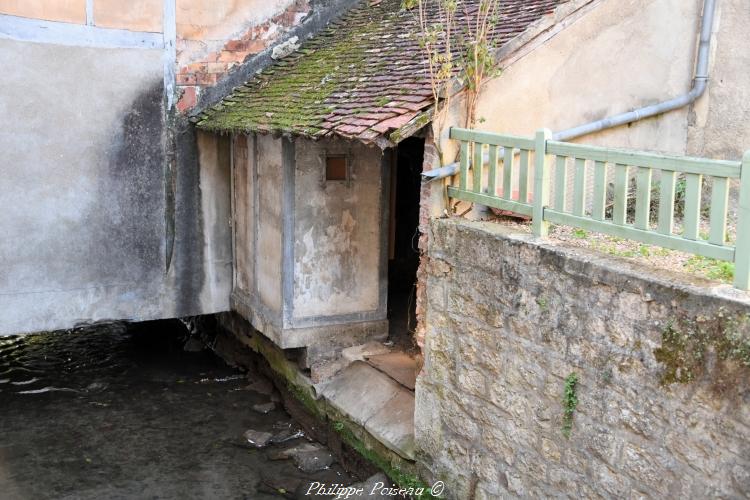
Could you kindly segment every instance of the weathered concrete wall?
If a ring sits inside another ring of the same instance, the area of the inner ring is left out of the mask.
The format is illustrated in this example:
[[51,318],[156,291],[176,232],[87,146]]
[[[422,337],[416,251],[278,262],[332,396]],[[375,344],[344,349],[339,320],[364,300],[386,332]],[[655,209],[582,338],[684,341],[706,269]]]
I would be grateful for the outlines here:
[[[9,126],[0,134],[0,175],[4,179],[0,200],[8,215],[0,221],[0,260],[4,272],[0,273],[0,335],[72,327],[77,323],[113,319],[142,320],[228,311],[232,280],[231,260],[229,143],[202,135],[199,142],[187,120],[173,114],[179,42],[187,39],[200,44],[202,37],[213,37],[230,52],[247,50],[224,38],[253,32],[266,48],[292,31],[306,37],[340,13],[349,0],[322,0],[310,12],[305,1],[278,0],[261,4],[254,0],[228,0],[220,4],[198,0],[141,0],[123,3],[110,0],[28,1],[0,0],[0,56],[6,70],[0,76],[0,110]],[[240,67],[234,77],[246,79],[272,60],[268,54]],[[205,85],[212,85],[246,54],[223,59],[219,68]],[[228,81],[214,88],[214,98],[241,81]],[[274,267],[263,269],[279,280],[280,255]],[[264,288],[280,304],[280,283],[275,290]],[[195,92],[192,99],[179,109],[186,111],[197,99]],[[279,173],[269,166],[270,176]]]
[[691,110],[688,116],[688,136],[687,155],[729,159],[740,159],[744,151],[750,150],[750,73],[750,37],[747,33],[747,28],[750,24],[750,9],[744,0],[719,0],[713,40],[712,61],[710,66],[711,78],[705,95]]
[[[423,369],[416,386],[416,440],[422,462],[429,474],[444,480],[452,498],[573,497],[742,498],[750,489],[750,378],[750,297],[729,288],[687,284],[669,273],[662,275],[610,257],[584,253],[532,239],[528,234],[515,234],[502,225],[449,219],[433,221],[426,269],[428,304]],[[563,399],[565,380],[572,372],[579,376],[570,438],[564,437]]]
[[137,31],[156,32],[162,32],[164,4],[164,0],[130,0],[126,3],[119,0],[93,0],[93,20],[96,26]]
[[[296,165],[295,175],[294,254],[294,282],[293,305],[295,318],[342,315],[376,310],[380,307],[381,275],[381,248],[384,243],[382,220],[382,184],[383,172],[381,150],[350,141],[330,140],[317,142],[301,139],[295,141]],[[350,166],[350,181],[325,181],[325,159],[327,154],[347,155]]]
[[255,190],[254,186],[255,176],[255,136],[242,134],[234,136],[233,172],[234,180],[233,185],[234,191],[233,195],[234,210],[233,214],[234,242],[234,287],[246,296],[255,293],[255,274],[254,255],[256,230],[255,225]]
[[223,311],[229,310],[229,298],[233,263],[231,241],[231,185],[230,178],[231,164],[230,141],[228,137],[199,132],[197,136],[200,168],[201,212],[203,219],[203,253],[206,264],[205,269],[206,274],[204,286],[201,292],[200,303],[219,303]]
[[82,24],[86,23],[86,0],[0,0],[0,13],[31,18]]
[[[503,73],[486,84],[479,101],[478,116],[486,121],[477,125],[478,129],[529,136],[542,127],[558,131],[672,98],[687,92],[692,85],[703,0],[577,0],[582,7],[554,27],[547,20],[540,24],[538,36],[502,60]],[[750,145],[750,127],[746,126],[750,111],[750,76],[747,71],[750,43],[745,28],[750,19],[746,0],[719,0],[712,41],[711,76],[707,93],[693,105],[646,120],[575,139],[582,143],[738,160]],[[463,126],[463,99],[454,100],[451,122]],[[454,161],[458,146],[443,138],[447,161]],[[569,6],[563,5],[559,12],[569,13]]]
[[257,153],[257,169],[258,209],[257,251],[255,265],[255,274],[257,278],[257,290],[262,303],[271,311],[279,313],[282,309],[282,237],[283,223],[282,218],[283,198],[282,140],[268,135],[256,135]]
[[[123,39],[105,38],[85,39],[87,31],[74,31],[65,43],[50,43],[41,32],[39,42],[0,39],[0,57],[8,68],[0,76],[0,108],[8,125],[0,134],[0,177],[4,178],[0,199],[5,215],[0,222],[0,259],[3,271],[0,275],[0,335],[69,328],[79,323],[108,320],[146,320],[227,310],[231,273],[225,253],[230,247],[226,234],[212,230],[228,220],[228,172],[199,163],[194,134],[179,121],[171,130],[175,143],[171,143],[165,116],[164,49],[141,46],[117,47]],[[167,174],[167,166],[173,161],[180,165]],[[78,43],[103,45],[82,47]]]

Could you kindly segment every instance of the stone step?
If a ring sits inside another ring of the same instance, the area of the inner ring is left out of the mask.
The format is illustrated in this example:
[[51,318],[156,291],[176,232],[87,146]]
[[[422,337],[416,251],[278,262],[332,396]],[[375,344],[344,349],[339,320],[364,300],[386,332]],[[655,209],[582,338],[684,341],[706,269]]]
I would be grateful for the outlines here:
[[404,352],[397,351],[384,354],[379,354],[366,356],[366,360],[369,364],[398,382],[407,388],[413,391],[415,387],[417,372],[417,364],[416,360]]
[[331,379],[316,386],[317,393],[336,409],[356,423],[364,427],[373,437],[404,458],[414,461],[414,393],[381,371],[362,361],[354,361]]

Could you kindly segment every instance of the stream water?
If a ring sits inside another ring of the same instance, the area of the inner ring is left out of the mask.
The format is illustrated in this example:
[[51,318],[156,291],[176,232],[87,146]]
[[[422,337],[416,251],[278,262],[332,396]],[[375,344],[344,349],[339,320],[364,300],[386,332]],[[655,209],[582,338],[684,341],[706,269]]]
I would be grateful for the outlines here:
[[279,451],[306,441],[303,437],[257,449],[243,436],[248,429],[287,436],[296,432],[296,423],[278,406],[264,415],[251,407],[271,402],[269,391],[258,390],[263,381],[227,366],[210,351],[186,352],[183,348],[185,333],[171,323],[158,322],[137,329],[116,324],[18,337],[0,337],[0,499],[153,499],[157,498],[254,499],[299,497],[311,482],[350,484],[355,481],[337,463],[317,472],[302,472],[291,459],[279,459]]

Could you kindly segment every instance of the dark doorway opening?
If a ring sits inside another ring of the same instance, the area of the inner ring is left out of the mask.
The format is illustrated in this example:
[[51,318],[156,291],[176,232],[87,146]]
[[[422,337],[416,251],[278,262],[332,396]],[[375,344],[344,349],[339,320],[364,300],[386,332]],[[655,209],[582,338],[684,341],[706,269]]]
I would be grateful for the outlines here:
[[408,351],[416,349],[413,332],[416,326],[416,279],[420,256],[418,248],[419,234],[418,230],[421,177],[424,147],[424,139],[412,137],[401,142],[393,153],[390,196],[390,215],[388,303],[389,333],[390,340],[398,347]]

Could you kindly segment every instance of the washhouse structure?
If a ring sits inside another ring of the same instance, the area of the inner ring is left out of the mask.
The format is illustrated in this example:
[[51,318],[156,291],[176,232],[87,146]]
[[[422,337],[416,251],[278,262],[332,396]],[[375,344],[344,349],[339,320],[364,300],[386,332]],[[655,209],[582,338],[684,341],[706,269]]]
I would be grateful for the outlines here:
[[[330,345],[351,345],[384,338],[390,333],[405,333],[414,327],[420,185],[424,147],[424,129],[431,121],[434,100],[430,77],[416,35],[419,30],[417,12],[403,9],[400,0],[363,3],[298,48],[293,44],[279,49],[282,58],[197,117],[199,130],[232,135],[234,250],[234,278],[231,307],[282,348],[312,347],[332,355]],[[499,42],[509,41],[562,2],[555,0],[503,2],[501,19],[494,28]],[[459,14],[462,21],[473,16],[478,2],[470,2]]]

